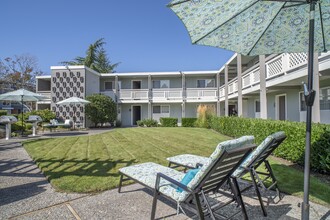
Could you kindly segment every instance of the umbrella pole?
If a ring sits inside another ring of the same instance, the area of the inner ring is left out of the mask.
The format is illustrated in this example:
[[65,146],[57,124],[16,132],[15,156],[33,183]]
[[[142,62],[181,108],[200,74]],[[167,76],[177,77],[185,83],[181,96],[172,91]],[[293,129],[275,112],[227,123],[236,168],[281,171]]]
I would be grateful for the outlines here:
[[305,158],[304,167],[304,199],[302,205],[302,220],[309,220],[309,211],[310,205],[309,205],[310,171],[310,154],[311,142],[312,120],[312,108],[314,101],[315,96],[315,92],[313,89],[313,81],[314,59],[314,33],[315,13],[315,9],[316,1],[312,0],[310,2],[310,10],[309,33],[309,41],[308,64],[308,82],[307,89],[305,85],[304,96],[305,94],[305,99],[307,107],[306,126]]
[[23,107],[24,109],[23,100],[23,94],[21,97],[21,119],[22,125],[21,129],[22,127],[21,131],[21,135],[23,138],[24,132],[24,128],[23,121],[24,123],[23,116]]

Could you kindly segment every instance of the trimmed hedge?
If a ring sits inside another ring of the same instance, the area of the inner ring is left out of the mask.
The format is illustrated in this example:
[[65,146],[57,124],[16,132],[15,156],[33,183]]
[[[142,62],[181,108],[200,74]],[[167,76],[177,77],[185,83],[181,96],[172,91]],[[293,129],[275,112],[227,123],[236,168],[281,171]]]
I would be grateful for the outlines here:
[[[274,120],[270,120],[236,117],[212,117],[209,121],[211,128],[223,134],[233,137],[239,137],[245,135],[254,135],[257,144],[259,144],[269,135],[278,131],[284,131],[288,138],[282,143],[280,147],[275,150],[274,154],[277,156],[297,163],[303,166],[304,162],[305,141],[306,133],[306,124],[303,122],[295,122]],[[312,142],[311,153],[311,168],[320,172],[330,173],[330,125],[320,124],[312,124],[312,134],[311,138]]]
[[7,110],[0,110],[0,116],[7,115]]
[[197,120],[197,118],[182,118],[182,127],[195,127],[195,124]]
[[164,127],[177,127],[178,119],[179,118],[160,118],[160,122],[163,128]]
[[137,121],[137,125],[141,127],[145,127],[143,126],[150,127],[156,127],[158,126],[158,122],[156,120],[152,119],[145,119]]

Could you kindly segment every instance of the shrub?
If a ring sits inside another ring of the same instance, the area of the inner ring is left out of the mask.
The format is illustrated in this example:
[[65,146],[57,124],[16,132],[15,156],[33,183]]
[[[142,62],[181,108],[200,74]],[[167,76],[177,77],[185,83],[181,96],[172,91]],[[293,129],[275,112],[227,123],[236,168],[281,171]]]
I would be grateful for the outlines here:
[[7,115],[7,110],[0,110],[0,116]]
[[30,112],[26,113],[24,113],[24,120],[28,120],[28,117],[31,115],[37,115],[41,117],[43,121],[44,122],[48,122],[56,117],[55,112],[51,111],[53,110],[48,109],[44,109],[42,110],[34,110]]
[[328,129],[324,128],[324,132],[316,142],[312,145],[311,150],[311,160],[312,168],[321,173],[326,173],[330,174],[330,129]]
[[[269,135],[278,131],[284,131],[287,136],[286,140],[275,150],[274,154],[279,157],[295,162],[301,165],[304,165],[304,158],[306,130],[306,124],[303,122],[294,122],[286,121],[257,119],[236,117],[211,117],[210,124],[211,128],[223,134],[233,137],[239,137],[245,135],[254,135],[255,137],[256,143],[260,143]],[[329,134],[330,126],[323,124],[313,124],[311,140],[312,140],[312,150],[311,154],[314,159],[311,164],[311,168],[320,170],[330,166],[329,159],[330,155],[329,150]],[[322,154],[322,159],[318,156]],[[326,172],[330,171],[328,168]],[[323,162],[323,165],[319,164]]]
[[177,127],[178,119],[179,118],[160,118],[160,122],[163,127]]
[[182,127],[195,127],[195,124],[197,120],[197,118],[182,118]]
[[[12,132],[19,131],[21,131],[22,129],[22,122],[20,121],[17,122],[11,125]],[[23,131],[31,130],[33,125],[30,123],[25,123],[24,121],[23,125]]]
[[156,120],[152,119],[145,119],[137,121],[137,125],[141,127],[145,127],[143,126],[150,127],[156,127],[158,126],[158,122]]
[[196,127],[209,128],[210,128],[210,122],[209,122],[211,118],[214,114],[210,108],[209,109],[207,105],[199,105],[197,109],[198,117],[195,124]]
[[95,127],[99,124],[110,123],[112,124],[116,119],[117,117],[116,105],[114,101],[108,96],[106,96],[102,94],[95,94],[90,96],[86,97],[87,100],[91,102],[92,103],[87,104],[85,108],[85,112],[87,117],[94,123]]
[[145,126],[150,127],[157,127],[158,126],[158,122],[156,120],[152,119],[144,119],[143,122]]

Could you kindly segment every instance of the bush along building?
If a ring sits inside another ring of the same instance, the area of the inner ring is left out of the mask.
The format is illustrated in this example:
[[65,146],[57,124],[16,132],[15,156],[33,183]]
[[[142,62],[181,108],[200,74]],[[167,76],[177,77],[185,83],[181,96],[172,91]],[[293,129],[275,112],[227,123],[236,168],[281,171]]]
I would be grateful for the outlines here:
[[[49,100],[37,103],[37,109],[49,108],[56,112],[57,117],[65,119],[73,119],[72,106],[57,106],[55,102],[74,96],[85,98],[89,95],[98,93],[110,96],[115,102],[117,106],[118,119],[122,126],[134,126],[138,120],[147,119],[154,119],[159,121],[161,117],[167,117],[178,118],[178,125],[182,124],[182,118],[193,118],[197,116],[197,109],[200,104],[204,104],[218,116],[236,115],[247,118],[257,118],[296,121],[305,121],[306,111],[302,82],[307,82],[307,55],[303,53],[284,53],[279,55],[259,56],[252,57],[235,54],[218,70],[208,71],[147,72],[133,73],[98,73],[85,66],[51,66],[51,76],[37,76],[36,91],[49,96]],[[313,108],[313,121],[330,125],[330,52],[329,53],[315,54],[314,87],[316,91],[316,96]],[[90,125],[84,113],[84,106],[79,106],[76,111],[77,119],[86,126]]]

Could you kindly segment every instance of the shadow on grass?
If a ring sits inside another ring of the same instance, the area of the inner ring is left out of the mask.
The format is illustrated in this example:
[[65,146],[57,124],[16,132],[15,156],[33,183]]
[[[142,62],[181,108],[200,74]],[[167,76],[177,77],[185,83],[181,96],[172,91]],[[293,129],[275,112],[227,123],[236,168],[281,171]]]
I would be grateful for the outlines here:
[[97,159],[93,160],[87,159],[70,159],[66,160],[51,158],[53,159],[39,159],[35,160],[39,167],[47,177],[49,181],[59,178],[67,176],[88,177],[107,177],[111,176],[116,177],[120,177],[117,171],[119,168],[131,165],[137,162],[136,159],[128,160],[123,159],[113,160],[107,160]]

